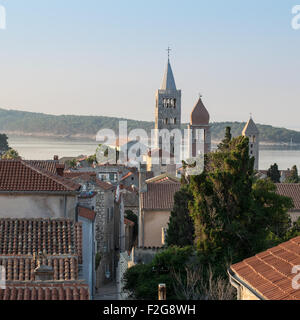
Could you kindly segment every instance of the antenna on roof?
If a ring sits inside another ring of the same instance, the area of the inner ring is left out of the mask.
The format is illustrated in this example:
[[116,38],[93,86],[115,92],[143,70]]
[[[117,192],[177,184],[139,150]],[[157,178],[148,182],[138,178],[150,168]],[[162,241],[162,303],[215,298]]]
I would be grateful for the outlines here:
[[165,50],[168,52],[168,60],[169,62],[171,48],[168,46],[169,47]]

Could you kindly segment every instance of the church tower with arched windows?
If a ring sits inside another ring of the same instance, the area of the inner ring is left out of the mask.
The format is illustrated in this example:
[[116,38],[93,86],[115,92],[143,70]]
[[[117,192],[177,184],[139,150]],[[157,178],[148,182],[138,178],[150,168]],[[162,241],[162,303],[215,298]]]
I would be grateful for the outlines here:
[[[180,129],[181,125],[181,90],[177,90],[169,58],[168,56],[168,60],[162,84],[160,89],[156,93],[155,123],[155,127],[158,131],[157,133],[164,129],[170,130],[170,132],[174,129]],[[158,134],[156,136],[155,147],[162,150],[162,136]],[[170,153],[174,155],[174,139],[171,138],[170,147]]]
[[249,138],[249,153],[250,157],[254,157],[255,159],[254,165],[254,169],[257,170],[259,169],[259,141],[260,143],[259,136],[259,131],[257,127],[252,118],[251,116],[249,120],[247,123],[242,132],[242,135],[245,136]]

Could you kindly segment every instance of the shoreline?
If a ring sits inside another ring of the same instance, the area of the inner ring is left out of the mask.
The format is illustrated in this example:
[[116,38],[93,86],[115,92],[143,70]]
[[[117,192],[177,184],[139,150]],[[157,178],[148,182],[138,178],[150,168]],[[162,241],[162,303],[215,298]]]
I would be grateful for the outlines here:
[[[86,142],[89,143],[93,143],[91,142],[97,143],[96,139],[96,136],[84,135],[66,135],[44,134],[39,134],[17,133],[13,132],[15,133],[6,132],[5,134],[7,135],[9,140],[12,139],[18,139],[16,140],[22,139],[26,140],[28,139],[39,140],[44,139],[42,140],[56,141],[58,140],[62,142],[64,141],[69,142],[78,142],[82,143]],[[259,146],[272,147],[300,147],[300,143],[294,143],[291,145],[290,143],[282,142],[275,142],[261,141]],[[214,145],[218,145],[221,141],[216,140],[212,140],[212,144]]]

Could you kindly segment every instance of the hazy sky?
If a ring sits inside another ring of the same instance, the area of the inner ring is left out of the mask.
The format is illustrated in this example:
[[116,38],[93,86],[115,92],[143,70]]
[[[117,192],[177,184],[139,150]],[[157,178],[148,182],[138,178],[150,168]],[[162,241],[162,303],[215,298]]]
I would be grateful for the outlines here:
[[187,121],[200,91],[213,121],[247,121],[251,111],[256,122],[289,127],[300,127],[300,31],[291,29],[292,7],[300,2],[296,0],[150,0],[0,0],[0,4],[7,8],[7,30],[0,30],[0,107],[55,114],[77,114],[115,116],[154,121],[155,92],[160,86],[167,59],[166,47],[172,47],[171,62],[177,86],[182,92],[182,121]]

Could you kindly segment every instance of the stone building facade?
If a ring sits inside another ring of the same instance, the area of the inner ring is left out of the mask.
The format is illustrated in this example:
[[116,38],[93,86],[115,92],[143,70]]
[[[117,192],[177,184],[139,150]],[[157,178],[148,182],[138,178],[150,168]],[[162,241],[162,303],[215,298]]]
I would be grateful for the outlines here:
[[[166,69],[161,87],[156,93],[155,123],[155,129],[157,129],[155,140],[155,148],[163,149],[163,139],[164,131],[161,136],[159,133],[161,130],[166,129],[171,132],[174,129],[180,129],[181,125],[181,90],[177,90],[172,70],[169,59],[168,61]],[[175,143],[174,138],[171,137],[170,145],[170,149],[165,151],[174,154]]]

